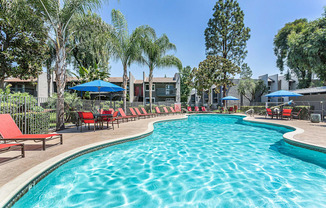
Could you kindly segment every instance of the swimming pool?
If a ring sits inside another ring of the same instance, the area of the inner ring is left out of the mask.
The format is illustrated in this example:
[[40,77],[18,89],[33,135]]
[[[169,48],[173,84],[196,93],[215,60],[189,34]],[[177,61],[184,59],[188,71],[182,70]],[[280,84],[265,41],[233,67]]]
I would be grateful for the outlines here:
[[283,134],[293,130],[283,127],[250,123],[242,120],[240,116],[206,115],[191,116],[186,120],[157,123],[153,134],[143,139],[105,148],[79,157],[63,165],[48,175],[23,196],[13,207],[187,207],[321,207],[326,205],[326,163],[325,154],[293,146],[285,143],[282,139]]

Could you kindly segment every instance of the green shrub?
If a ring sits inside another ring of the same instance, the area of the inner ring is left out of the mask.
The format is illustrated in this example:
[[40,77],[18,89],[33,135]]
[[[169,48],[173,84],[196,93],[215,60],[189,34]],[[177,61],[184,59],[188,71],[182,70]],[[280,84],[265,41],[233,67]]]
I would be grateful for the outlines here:
[[[20,127],[21,131],[25,133],[32,134],[48,133],[48,132],[50,125],[50,113],[44,112],[27,112],[26,114],[24,113],[17,113],[11,114],[11,115],[18,126]],[[26,132],[25,131],[26,128]]]

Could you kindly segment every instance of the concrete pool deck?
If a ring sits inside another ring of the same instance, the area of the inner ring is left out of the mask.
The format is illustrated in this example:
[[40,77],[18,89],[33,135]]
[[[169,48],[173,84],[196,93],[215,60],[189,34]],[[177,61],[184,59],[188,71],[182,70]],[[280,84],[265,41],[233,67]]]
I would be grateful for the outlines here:
[[[139,136],[151,132],[153,128],[153,123],[160,121],[186,118],[186,115],[171,115],[169,116],[163,116],[147,119],[143,119],[131,122],[120,124],[120,128],[99,130],[95,132],[88,130],[81,132],[75,128],[70,128],[60,132],[64,134],[64,144],[50,147],[45,151],[41,151],[41,144],[32,142],[25,143],[26,145],[26,157],[22,159],[20,158],[3,162],[2,161],[7,160],[3,157],[10,157],[18,154],[17,150],[6,153],[0,155],[0,207],[2,206],[1,201],[7,199],[11,196],[4,198],[3,194],[10,195],[15,194],[9,192],[14,192],[22,188],[20,183],[28,181],[58,161],[79,151],[98,145],[125,139],[129,137]],[[286,125],[299,128],[305,131],[298,134],[293,135],[293,139],[299,142],[324,148],[326,149],[326,123],[313,124],[309,121],[299,120],[278,120],[266,119],[262,116],[257,116],[253,117],[247,117],[246,120],[260,122],[284,125]]]

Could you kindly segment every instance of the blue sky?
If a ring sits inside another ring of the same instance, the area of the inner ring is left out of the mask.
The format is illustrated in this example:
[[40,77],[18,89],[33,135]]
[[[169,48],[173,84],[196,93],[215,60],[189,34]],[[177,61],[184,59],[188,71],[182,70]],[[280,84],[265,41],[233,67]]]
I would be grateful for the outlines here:
[[[207,22],[212,16],[213,12],[212,10],[216,2],[212,0],[120,0],[119,4],[116,0],[110,0],[108,4],[103,5],[99,13],[105,22],[111,23],[110,15],[113,8],[121,11],[127,19],[130,32],[140,25],[148,25],[154,28],[156,32],[159,36],[164,33],[169,37],[170,41],[176,45],[177,51],[173,54],[181,60],[184,66],[198,67],[199,62],[205,59],[205,48],[204,31],[207,26]],[[288,22],[301,18],[306,18],[310,21],[320,17],[324,11],[323,7],[326,6],[326,0],[239,0],[240,6],[245,14],[245,25],[251,29],[251,37],[247,44],[248,55],[245,61],[249,64],[253,72],[253,78],[266,73],[272,74],[279,73],[275,63],[276,58],[273,52],[273,39],[276,33]],[[148,76],[148,68],[134,63],[129,69],[137,79],[141,79],[143,70]],[[120,62],[111,60],[111,77],[117,77],[122,76],[122,67]],[[155,69],[154,76],[158,77],[169,76],[173,76],[178,69],[174,68]]]

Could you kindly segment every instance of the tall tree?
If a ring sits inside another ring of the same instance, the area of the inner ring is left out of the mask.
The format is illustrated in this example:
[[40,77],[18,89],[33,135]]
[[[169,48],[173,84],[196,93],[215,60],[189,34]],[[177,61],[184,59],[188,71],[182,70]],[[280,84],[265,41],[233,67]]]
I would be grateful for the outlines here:
[[[229,66],[233,68],[233,64],[240,66],[247,54],[246,47],[246,43],[250,36],[250,29],[244,25],[244,14],[236,0],[219,0],[216,4],[213,9],[213,18],[209,19],[208,26],[205,31],[205,35],[206,55],[217,55],[223,58],[222,62],[228,64],[222,66],[224,74],[222,75],[222,79],[226,80],[228,76],[228,71],[234,71],[226,68]],[[225,81],[222,87],[223,87],[223,96],[226,97],[227,86]]]
[[70,37],[74,35],[74,31],[71,28],[71,21],[75,15],[79,14],[83,14],[87,11],[91,11],[99,7],[101,3],[101,0],[30,0],[31,4],[35,7],[36,11],[51,28],[48,34],[48,38],[52,41],[55,46],[56,54],[55,68],[57,91],[57,122],[56,129],[64,129],[64,92],[66,81],[66,77],[67,55],[70,53],[74,46],[70,43]]
[[140,61],[141,57],[140,41],[141,35],[151,32],[147,26],[141,26],[137,28],[130,34],[129,33],[127,22],[123,14],[118,10],[113,9],[111,14],[112,18],[112,23],[114,27],[111,33],[111,37],[112,51],[115,58],[120,60],[122,64],[123,70],[123,88],[125,89],[123,92],[123,97],[124,109],[126,112],[127,90],[127,83],[128,77],[127,73],[128,68],[133,62]]
[[153,77],[153,73],[155,68],[171,67],[175,66],[180,70],[182,67],[182,63],[178,58],[173,55],[167,55],[165,54],[171,50],[176,50],[176,46],[170,42],[166,34],[164,34],[158,39],[154,32],[150,35],[146,35],[146,34],[142,36],[141,46],[143,54],[141,60],[141,62],[149,67],[149,90],[150,108],[152,112],[152,93]]
[[193,82],[194,74],[194,70],[189,66],[187,66],[180,69],[179,68],[180,78],[180,86],[181,102],[187,102],[191,91],[194,85]]
[[304,35],[303,33],[307,33],[308,22],[307,19],[299,19],[292,22],[288,23],[280,30],[279,30],[274,39],[274,52],[277,57],[277,65],[282,73],[285,69],[285,65],[288,67],[290,71],[296,75],[299,81],[299,88],[305,88],[309,87],[311,83],[312,73],[312,66],[305,48],[308,36],[308,34]]
[[109,61],[111,52],[110,41],[110,34],[112,30],[112,26],[103,21],[100,16],[94,13],[89,12],[86,14],[76,15],[72,21],[72,30],[75,31],[74,35],[72,38],[72,42],[75,47],[72,49],[73,63],[75,68],[83,67],[88,68],[93,67],[97,65],[99,69],[103,69],[106,72],[109,68]]
[[219,56],[216,56],[208,55],[205,60],[200,63],[198,68],[197,73],[195,73],[195,80],[197,87],[199,84],[199,89],[203,90],[207,90],[213,85],[217,86],[216,87],[214,91],[219,92],[219,87],[223,85],[223,90],[227,91],[228,87],[234,86],[233,79],[236,74],[240,72],[240,68],[229,60]]
[[47,29],[44,24],[34,12],[32,8],[28,6],[25,0],[10,1],[2,0],[0,2],[0,88],[4,89],[4,80],[9,77],[18,77],[22,79],[26,79],[32,77],[36,77],[42,70],[42,64],[46,57],[46,49]]

